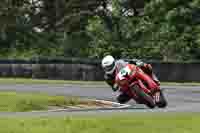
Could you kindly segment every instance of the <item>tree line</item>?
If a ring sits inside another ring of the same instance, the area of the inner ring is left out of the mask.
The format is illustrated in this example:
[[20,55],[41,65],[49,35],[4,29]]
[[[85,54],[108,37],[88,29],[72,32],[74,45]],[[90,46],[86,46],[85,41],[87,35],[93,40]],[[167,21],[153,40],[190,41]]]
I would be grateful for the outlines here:
[[24,58],[28,59],[33,58],[69,58],[73,57],[90,58],[101,58],[107,54],[111,54],[117,57],[126,58],[136,58],[153,59],[165,61],[179,61],[200,60],[200,4],[199,0],[192,0],[188,1],[178,0],[83,0],[10,0],[1,0],[0,5],[0,58]]

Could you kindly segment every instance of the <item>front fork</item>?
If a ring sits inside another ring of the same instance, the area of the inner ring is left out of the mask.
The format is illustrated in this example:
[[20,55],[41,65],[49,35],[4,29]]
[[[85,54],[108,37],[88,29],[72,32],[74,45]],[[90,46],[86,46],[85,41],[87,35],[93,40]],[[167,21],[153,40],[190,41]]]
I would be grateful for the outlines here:
[[161,89],[157,89],[152,91],[146,88],[146,87],[141,80],[139,80],[134,82],[129,86],[133,87],[135,84],[138,84],[140,87],[145,93],[151,95],[149,96],[153,96],[152,97],[155,101],[156,103],[159,102],[160,98],[160,91],[159,90]]
[[141,80],[138,80],[134,82],[132,83],[131,83],[130,87],[132,87],[136,84],[138,84],[143,91],[148,94],[152,93],[151,92],[150,90],[146,88],[146,87]]
[[[136,84],[140,86],[140,87],[146,94],[150,94],[152,92],[150,90],[146,88],[144,84],[143,84],[141,80],[137,80],[137,81],[132,82],[130,86],[128,87],[133,88],[134,88],[134,87]],[[132,91],[130,92],[131,94],[133,99],[138,103],[142,103],[142,102],[138,96]],[[131,88],[130,90],[132,90]]]

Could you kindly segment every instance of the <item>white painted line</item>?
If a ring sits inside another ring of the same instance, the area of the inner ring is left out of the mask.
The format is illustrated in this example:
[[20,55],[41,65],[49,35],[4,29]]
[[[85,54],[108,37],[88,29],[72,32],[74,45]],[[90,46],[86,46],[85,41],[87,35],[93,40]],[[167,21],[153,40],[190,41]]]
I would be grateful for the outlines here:
[[113,105],[117,105],[118,107],[115,108],[126,108],[132,106],[127,104],[122,104],[115,102],[103,100],[95,100],[93,101],[99,102],[105,104],[111,104],[113,107]]
[[[115,102],[103,100],[92,100],[103,104],[106,104],[112,106],[110,107],[102,107],[102,109],[106,109],[105,108],[109,109],[110,108],[114,109],[114,108],[118,109],[127,108],[131,106],[131,105],[126,104],[122,104]],[[43,111],[30,111],[34,113],[35,112],[39,113],[52,112],[65,111],[69,111],[74,110],[75,111],[80,109],[84,111],[84,109],[87,109],[85,110],[90,109],[95,109],[93,110],[97,109],[101,109],[101,107],[97,108],[99,107],[95,108],[76,108],[71,109],[73,108],[69,109],[71,108],[62,109],[58,109]],[[116,106],[118,107],[115,107]]]

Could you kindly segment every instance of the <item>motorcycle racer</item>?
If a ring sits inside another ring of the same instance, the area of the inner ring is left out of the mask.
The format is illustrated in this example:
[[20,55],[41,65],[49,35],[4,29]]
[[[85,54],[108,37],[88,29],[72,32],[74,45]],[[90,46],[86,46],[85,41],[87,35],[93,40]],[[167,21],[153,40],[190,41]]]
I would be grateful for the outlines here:
[[[106,81],[108,85],[110,85],[113,91],[117,91],[119,88],[117,84],[115,82],[115,77],[118,72],[127,65],[130,64],[134,64],[139,67],[147,74],[159,85],[161,84],[155,75],[152,70],[152,66],[149,64],[145,63],[140,60],[136,59],[133,59],[129,61],[121,60],[123,59],[115,60],[113,56],[109,55],[106,55],[102,60],[101,65],[103,69],[105,72],[104,76],[105,80]],[[126,103],[127,102],[132,98],[126,94],[127,93],[121,92],[121,94],[117,97],[117,101],[122,104]]]

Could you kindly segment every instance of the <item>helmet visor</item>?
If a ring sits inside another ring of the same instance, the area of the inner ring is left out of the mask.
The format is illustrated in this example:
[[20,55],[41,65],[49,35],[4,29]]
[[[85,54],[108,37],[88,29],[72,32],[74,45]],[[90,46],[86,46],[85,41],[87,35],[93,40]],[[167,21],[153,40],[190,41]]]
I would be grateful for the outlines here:
[[114,66],[115,68],[115,63],[112,63],[111,65],[104,67],[104,71],[108,72],[113,70]]

